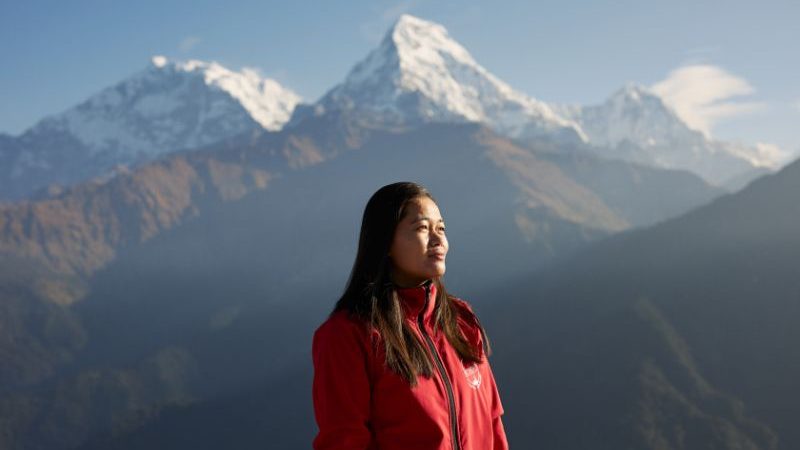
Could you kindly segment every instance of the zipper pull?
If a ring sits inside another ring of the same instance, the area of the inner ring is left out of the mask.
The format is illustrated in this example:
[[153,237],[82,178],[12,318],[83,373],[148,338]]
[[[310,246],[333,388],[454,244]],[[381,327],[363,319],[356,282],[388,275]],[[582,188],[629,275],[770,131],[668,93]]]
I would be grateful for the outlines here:
[[427,312],[428,307],[430,300],[430,283],[426,283],[425,287],[426,293],[426,298],[425,303],[423,309],[421,313],[423,318],[423,322],[427,329],[427,319],[425,316]]

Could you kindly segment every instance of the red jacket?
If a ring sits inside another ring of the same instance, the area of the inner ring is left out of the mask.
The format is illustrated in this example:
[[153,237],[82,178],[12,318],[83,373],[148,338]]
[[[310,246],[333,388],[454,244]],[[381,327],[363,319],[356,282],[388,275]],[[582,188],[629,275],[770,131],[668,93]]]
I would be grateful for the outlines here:
[[[483,353],[482,338],[470,306],[462,299],[454,299],[459,311],[458,325],[467,339],[481,351],[482,363],[464,365],[442,332],[433,329],[433,314],[436,298],[436,285],[430,282],[420,286],[398,289],[409,324],[428,350],[435,348],[433,377],[418,376],[418,385],[413,388],[401,377],[385,366],[385,350],[377,330],[370,330],[343,311],[337,311],[317,328],[313,336],[312,353],[314,368],[312,395],[319,432],[313,441],[313,448],[317,450],[394,449],[447,450],[488,450],[509,449],[501,419],[504,412],[489,362]],[[378,345],[373,345],[372,338],[377,338]]]

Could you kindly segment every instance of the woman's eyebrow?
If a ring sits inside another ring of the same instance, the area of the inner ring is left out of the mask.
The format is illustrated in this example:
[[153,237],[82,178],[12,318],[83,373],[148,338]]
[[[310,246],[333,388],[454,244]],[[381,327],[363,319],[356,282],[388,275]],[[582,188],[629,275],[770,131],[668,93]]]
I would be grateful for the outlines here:
[[[432,219],[426,216],[421,216],[411,223],[413,224],[423,220],[430,220]],[[439,221],[440,222],[444,222],[444,220],[440,218]]]

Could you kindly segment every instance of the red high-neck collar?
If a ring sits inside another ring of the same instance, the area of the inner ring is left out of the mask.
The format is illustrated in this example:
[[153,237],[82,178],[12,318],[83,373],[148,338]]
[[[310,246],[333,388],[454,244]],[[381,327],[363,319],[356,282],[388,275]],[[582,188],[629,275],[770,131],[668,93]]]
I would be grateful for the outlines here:
[[[406,317],[416,322],[421,311],[425,308],[425,310],[423,318],[425,322],[430,323],[435,309],[437,288],[435,284],[431,278],[419,285],[411,287],[401,287],[395,286],[395,289],[398,294],[406,312]],[[426,294],[430,295],[426,308]]]

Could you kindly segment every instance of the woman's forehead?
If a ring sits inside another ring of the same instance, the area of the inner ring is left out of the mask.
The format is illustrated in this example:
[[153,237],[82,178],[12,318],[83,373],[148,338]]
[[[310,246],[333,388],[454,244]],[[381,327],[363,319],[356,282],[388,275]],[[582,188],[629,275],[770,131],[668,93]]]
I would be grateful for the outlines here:
[[439,210],[435,202],[426,197],[421,199],[416,199],[409,203],[409,207],[407,216],[407,220],[413,223],[423,220],[439,221],[443,221]]

